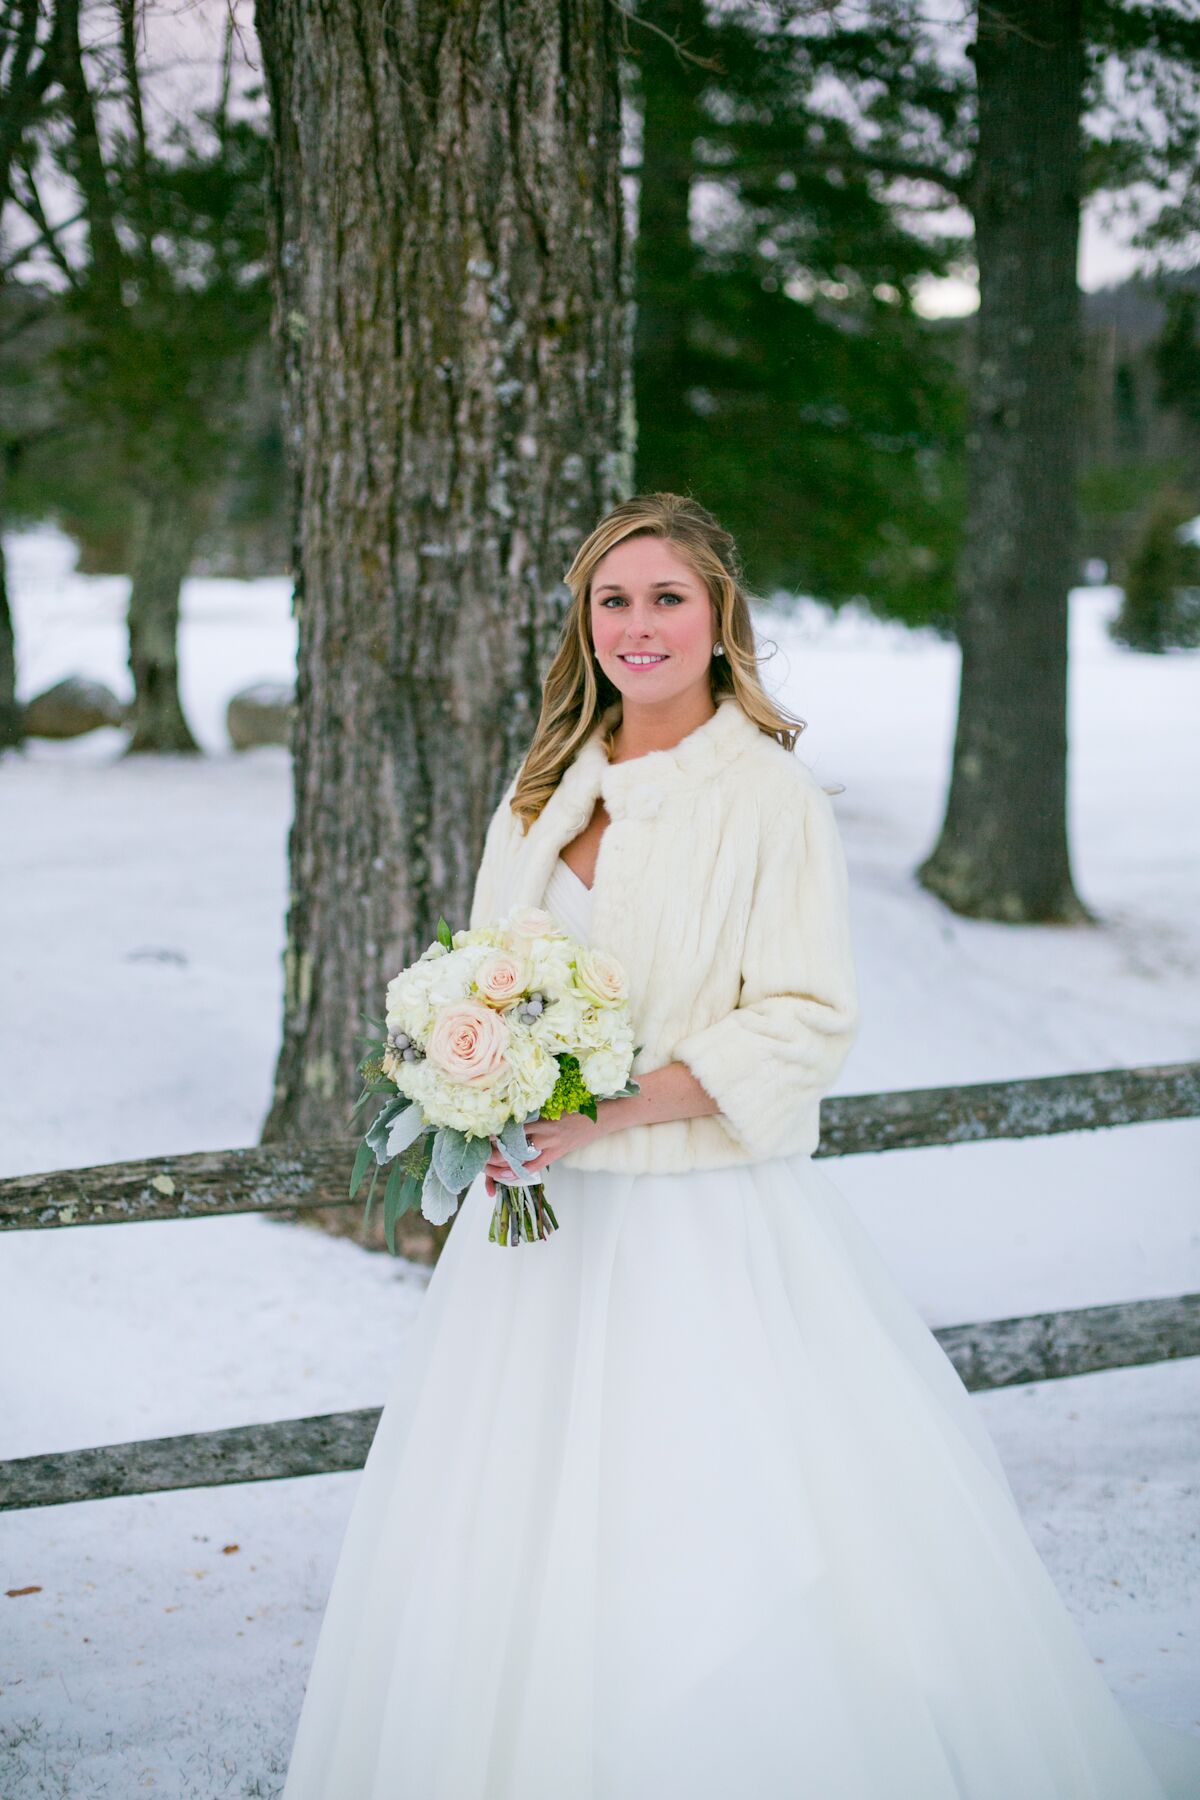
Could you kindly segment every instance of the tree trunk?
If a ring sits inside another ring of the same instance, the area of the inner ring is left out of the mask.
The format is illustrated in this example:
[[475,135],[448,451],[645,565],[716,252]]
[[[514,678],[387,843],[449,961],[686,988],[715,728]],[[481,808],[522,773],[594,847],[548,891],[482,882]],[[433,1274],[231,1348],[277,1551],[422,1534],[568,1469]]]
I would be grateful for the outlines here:
[[[653,10],[655,30],[638,33],[639,96],[642,109],[642,145],[638,192],[638,255],[636,261],[635,389],[638,396],[637,484],[641,492],[673,487],[679,482],[680,421],[675,414],[692,380],[688,339],[688,299],[695,277],[695,257],[689,225],[695,138],[705,129],[698,98],[709,77],[705,70],[679,56],[675,41],[698,54],[705,47],[706,17],[702,0],[660,0]],[[675,402],[667,409],[640,404],[647,395],[661,401],[670,394]]]
[[125,753],[199,753],[199,748],[184,718],[178,691],[178,640],[180,593],[191,564],[199,528],[198,509],[193,502],[165,489],[140,496],[135,508],[128,617],[129,635],[129,665],[135,686],[131,717],[132,733]]
[[917,873],[924,884],[962,914],[1015,922],[1084,920],[1092,917],[1074,892],[1067,843],[1067,593],[1075,578],[1077,523],[1076,460],[1080,422],[1082,347],[1076,270],[1080,207],[1082,54],[1080,0],[1000,0],[980,12],[975,50],[979,125],[973,202],[980,292],[968,452],[968,515],[961,574],[961,685],[949,800],[940,839]]
[[24,742],[23,713],[16,696],[16,666],[14,632],[7,583],[7,563],[2,540],[0,540],[0,751],[21,746]]
[[429,945],[440,916],[464,924],[486,825],[540,713],[541,682],[569,597],[560,579],[583,535],[631,488],[628,257],[619,184],[618,11],[606,0],[533,0],[524,6],[453,0],[397,9],[380,0],[258,0],[274,138],[273,254],[285,395],[285,436],[294,459],[296,611],[299,643],[283,1039],[263,1141],[345,1134],[365,1016],[381,1014],[385,981]]

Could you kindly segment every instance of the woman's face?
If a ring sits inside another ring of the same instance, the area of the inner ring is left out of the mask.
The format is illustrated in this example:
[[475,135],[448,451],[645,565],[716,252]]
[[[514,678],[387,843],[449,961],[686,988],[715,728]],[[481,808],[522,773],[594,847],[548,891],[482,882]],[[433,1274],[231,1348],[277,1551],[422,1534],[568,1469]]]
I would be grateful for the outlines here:
[[[649,534],[616,545],[601,560],[593,574],[589,601],[592,638],[600,667],[621,694],[636,703],[657,704],[672,700],[701,682],[708,693],[709,668],[715,641],[713,607],[703,580],[673,544]],[[658,659],[644,664],[627,660],[640,655]]]

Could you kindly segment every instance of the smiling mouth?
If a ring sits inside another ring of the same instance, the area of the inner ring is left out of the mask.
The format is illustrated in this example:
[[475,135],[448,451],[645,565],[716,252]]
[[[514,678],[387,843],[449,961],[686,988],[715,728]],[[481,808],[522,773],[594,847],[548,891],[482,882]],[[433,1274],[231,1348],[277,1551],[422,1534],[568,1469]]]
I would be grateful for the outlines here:
[[619,660],[628,665],[638,667],[656,665],[667,658],[665,654],[656,654],[652,655],[639,653],[619,654]]

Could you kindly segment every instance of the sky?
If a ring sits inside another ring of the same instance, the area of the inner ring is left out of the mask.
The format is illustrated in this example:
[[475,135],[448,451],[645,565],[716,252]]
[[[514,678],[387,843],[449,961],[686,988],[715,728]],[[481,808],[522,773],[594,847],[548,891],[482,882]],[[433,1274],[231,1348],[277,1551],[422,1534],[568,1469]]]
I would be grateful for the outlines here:
[[[1144,255],[1130,249],[1126,240],[1105,225],[1100,218],[1098,204],[1086,208],[1083,215],[1077,268],[1080,288],[1088,292],[1119,283],[1137,272],[1145,263]],[[961,280],[927,280],[918,289],[917,310],[927,317],[962,315],[974,311],[978,304],[978,290],[974,281]]]

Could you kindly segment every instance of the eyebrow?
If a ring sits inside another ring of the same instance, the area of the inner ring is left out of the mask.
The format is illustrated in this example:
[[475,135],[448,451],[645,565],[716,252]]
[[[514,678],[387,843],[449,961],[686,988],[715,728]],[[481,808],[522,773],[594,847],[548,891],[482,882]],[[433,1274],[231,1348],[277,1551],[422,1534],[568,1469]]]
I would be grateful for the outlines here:
[[[685,580],[664,580],[651,585],[653,590],[666,589],[688,589],[689,583]],[[621,584],[605,584],[593,591],[597,594],[611,592],[625,592]]]

